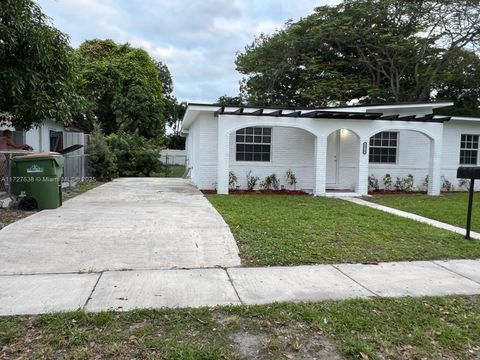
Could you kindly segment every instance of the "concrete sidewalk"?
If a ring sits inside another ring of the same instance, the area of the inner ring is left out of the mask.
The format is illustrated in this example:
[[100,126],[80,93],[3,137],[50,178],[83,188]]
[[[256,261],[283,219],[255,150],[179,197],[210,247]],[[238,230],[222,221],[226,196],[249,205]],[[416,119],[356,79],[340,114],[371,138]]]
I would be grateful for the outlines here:
[[264,304],[282,301],[317,301],[335,299],[382,297],[464,295],[480,294],[480,260],[454,260],[450,261],[430,261],[383,263],[376,265],[350,264],[286,267],[246,268],[241,267],[180,270],[156,270],[110,271],[94,273],[25,275],[0,275],[0,315],[35,314],[83,309],[94,312],[108,310],[124,311],[139,308],[214,306],[232,304]]

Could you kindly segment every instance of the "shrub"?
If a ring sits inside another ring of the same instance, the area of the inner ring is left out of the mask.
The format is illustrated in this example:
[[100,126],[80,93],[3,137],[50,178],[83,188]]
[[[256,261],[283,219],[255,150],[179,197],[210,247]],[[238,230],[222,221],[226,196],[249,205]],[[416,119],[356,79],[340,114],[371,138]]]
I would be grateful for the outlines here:
[[400,191],[405,191],[406,186],[405,183],[405,179],[397,177],[396,176],[395,186],[395,190]]
[[458,186],[461,190],[465,191],[469,191],[470,187],[470,180],[464,179],[460,179],[458,182]]
[[229,174],[229,188],[231,189],[235,189],[237,185],[238,179],[234,172],[232,171],[230,171]]
[[265,190],[278,190],[279,188],[280,182],[276,175],[277,174],[273,174],[268,176],[261,182],[260,186]]
[[446,192],[450,192],[453,191],[453,184],[449,181],[443,176],[441,177],[442,183],[441,190]]
[[156,146],[148,140],[140,136],[123,132],[109,135],[106,139],[117,159],[117,165],[119,176],[149,176],[153,173],[160,170],[161,164],[159,158],[159,152]]
[[377,178],[376,178],[373,174],[368,177],[368,183],[369,191],[378,191],[379,189],[379,182]]
[[385,190],[388,191],[392,190],[393,181],[391,175],[387,173],[384,177],[383,179],[384,187]]
[[409,174],[405,180],[404,178],[405,191],[413,191],[414,187],[414,178],[412,174]]
[[259,181],[259,177],[253,176],[252,177],[251,171],[249,171],[246,176],[247,180],[247,188],[249,191],[253,191],[254,190],[256,186],[258,181]]
[[103,181],[108,181],[117,176],[117,171],[116,156],[108,145],[101,128],[99,124],[96,121],[93,125],[93,129],[90,135],[91,142],[87,149],[89,156],[88,160],[91,174],[96,180]]
[[296,186],[297,182],[296,176],[292,170],[290,169],[289,168],[286,172],[286,181],[288,185],[293,186],[294,190],[296,190]]
[[429,183],[429,175],[426,175],[422,184],[423,188],[424,186],[425,191],[428,191]]

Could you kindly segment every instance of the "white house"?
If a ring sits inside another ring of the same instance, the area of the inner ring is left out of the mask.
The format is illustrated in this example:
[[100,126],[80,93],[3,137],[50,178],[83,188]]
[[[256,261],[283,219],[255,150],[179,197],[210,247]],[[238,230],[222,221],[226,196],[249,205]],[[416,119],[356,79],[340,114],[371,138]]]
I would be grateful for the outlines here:
[[379,179],[381,187],[383,178],[388,172],[393,180],[413,175],[414,186],[420,189],[427,184],[429,195],[438,195],[446,180],[458,189],[459,181],[456,177],[457,167],[461,165],[476,165],[480,162],[478,154],[480,129],[480,118],[436,116],[432,114],[434,109],[451,106],[452,102],[431,102],[427,103],[402,103],[315,109],[291,109],[189,104],[183,120],[183,132],[186,136],[186,149],[191,178],[199,189],[216,189],[219,194],[227,194],[229,189],[229,173],[233,172],[238,179],[240,187],[246,188],[246,178],[248,171],[262,179],[275,173],[285,185],[285,172],[290,169],[296,174],[297,188],[318,195],[327,195],[329,191],[348,193],[352,195],[364,195],[368,193],[368,177],[372,175]]

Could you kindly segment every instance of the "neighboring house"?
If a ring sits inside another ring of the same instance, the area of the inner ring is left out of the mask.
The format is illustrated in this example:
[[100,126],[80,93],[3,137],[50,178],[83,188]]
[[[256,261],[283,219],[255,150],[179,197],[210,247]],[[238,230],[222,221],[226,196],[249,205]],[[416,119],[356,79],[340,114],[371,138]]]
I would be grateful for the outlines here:
[[[36,128],[31,129],[27,131],[18,130],[12,127],[4,126],[0,126],[0,135],[3,130],[8,129],[13,131],[13,138],[16,143],[24,143],[33,147],[33,151],[38,152],[57,152],[76,144],[85,145],[84,132],[78,129],[65,127],[51,120],[47,120],[43,124]],[[84,147],[66,155],[65,167],[64,172],[65,178],[81,178],[86,176],[84,153]]]
[[318,195],[326,195],[329,191],[349,193],[353,195],[364,195],[368,193],[368,179],[370,174],[378,178],[381,188],[383,176],[390,174],[394,184],[397,177],[402,178],[413,175],[415,188],[422,189],[427,183],[429,195],[438,195],[447,180],[457,189],[460,184],[455,174],[459,165],[477,165],[479,161],[480,118],[433,116],[433,110],[454,105],[450,102],[433,102],[429,103],[402,103],[315,109],[291,109],[189,104],[183,120],[183,133],[187,135],[186,144],[188,163],[192,181],[201,189],[216,189],[219,194],[227,194],[229,189],[229,172],[235,173],[241,188],[246,188],[246,177],[248,172],[263,179],[274,172],[286,187],[285,172],[290,169],[296,174],[297,188]]

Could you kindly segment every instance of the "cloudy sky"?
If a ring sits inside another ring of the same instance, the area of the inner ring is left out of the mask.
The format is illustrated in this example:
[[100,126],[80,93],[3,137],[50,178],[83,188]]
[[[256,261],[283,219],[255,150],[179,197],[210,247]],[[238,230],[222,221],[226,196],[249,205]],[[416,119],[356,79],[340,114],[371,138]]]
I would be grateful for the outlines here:
[[272,33],[290,19],[296,20],[311,13],[316,6],[339,3],[339,0],[151,0],[38,0],[44,11],[52,19],[55,26],[70,36],[72,45],[76,47],[86,39],[99,38],[110,38],[122,43],[129,42],[134,46],[143,48],[149,52],[151,56],[167,64],[174,80],[175,94],[179,99],[191,102],[213,102],[224,94],[235,96],[238,92],[238,83],[241,77],[235,70],[234,60],[237,52],[241,51],[260,33]]

